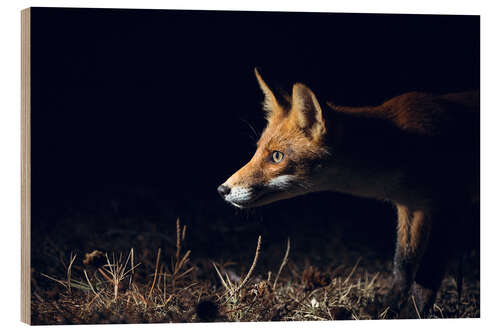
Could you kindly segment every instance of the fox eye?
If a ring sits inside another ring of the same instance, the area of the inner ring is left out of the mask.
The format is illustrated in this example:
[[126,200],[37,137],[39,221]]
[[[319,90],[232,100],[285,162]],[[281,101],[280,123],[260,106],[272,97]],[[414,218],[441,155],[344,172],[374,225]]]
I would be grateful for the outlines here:
[[273,151],[271,156],[274,163],[279,163],[283,160],[284,156],[284,154],[282,152],[278,151],[274,150],[276,151]]

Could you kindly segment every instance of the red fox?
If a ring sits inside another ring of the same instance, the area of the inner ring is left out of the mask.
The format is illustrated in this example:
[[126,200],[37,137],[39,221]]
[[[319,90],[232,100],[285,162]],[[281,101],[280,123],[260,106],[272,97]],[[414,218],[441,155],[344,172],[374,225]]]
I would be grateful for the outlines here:
[[257,150],[250,161],[218,187],[219,194],[229,203],[239,208],[255,207],[316,191],[335,191],[394,202],[398,214],[397,235],[393,274],[393,285],[385,300],[394,312],[403,314],[411,294],[420,314],[425,313],[433,303],[445,273],[445,264],[452,248],[457,247],[450,231],[459,228],[473,204],[479,202],[479,95],[478,91],[441,95],[412,92],[393,98],[378,106],[368,107],[343,107],[328,103],[321,105],[315,95],[306,85],[299,83],[293,85],[292,95],[278,99],[255,68],[255,75],[264,95],[263,107],[268,123],[257,144]]

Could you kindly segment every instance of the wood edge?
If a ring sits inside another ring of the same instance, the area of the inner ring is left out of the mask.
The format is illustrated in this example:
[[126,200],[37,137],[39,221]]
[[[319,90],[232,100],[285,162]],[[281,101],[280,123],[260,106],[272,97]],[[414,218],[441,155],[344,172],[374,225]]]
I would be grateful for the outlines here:
[[31,220],[31,193],[30,189],[31,183],[31,143],[31,93],[30,95],[31,82],[30,78],[31,72],[31,24],[30,20],[31,16],[31,8],[21,10],[21,321],[27,324],[31,324],[31,268],[30,261],[31,241],[30,228]]

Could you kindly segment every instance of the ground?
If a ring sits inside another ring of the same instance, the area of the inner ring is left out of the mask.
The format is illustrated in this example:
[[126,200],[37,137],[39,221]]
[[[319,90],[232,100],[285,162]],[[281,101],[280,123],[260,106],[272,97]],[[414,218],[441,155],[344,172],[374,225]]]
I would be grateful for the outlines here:
[[[236,321],[314,320],[378,319],[390,317],[388,311],[380,304],[390,285],[395,225],[394,210],[390,204],[362,200],[330,194],[313,195],[249,211],[240,211],[217,199],[164,198],[148,190],[123,190],[111,194],[101,191],[78,200],[69,200],[61,206],[61,211],[41,210],[32,222],[32,324],[41,324]],[[456,262],[452,262],[435,304],[430,313],[420,315],[424,318],[450,318],[479,317],[479,253],[473,249],[464,256],[464,275],[461,299],[457,299]],[[331,200],[332,204],[325,208],[324,200]]]

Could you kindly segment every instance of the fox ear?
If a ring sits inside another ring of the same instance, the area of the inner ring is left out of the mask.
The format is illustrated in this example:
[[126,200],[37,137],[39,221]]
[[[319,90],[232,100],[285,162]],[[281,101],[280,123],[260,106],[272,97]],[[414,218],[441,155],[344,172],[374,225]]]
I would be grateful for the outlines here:
[[267,85],[262,78],[257,68],[254,68],[254,72],[260,87],[265,96],[263,104],[264,109],[268,114],[269,115],[274,112],[280,109],[280,106],[274,94],[270,88]]
[[308,87],[301,83],[297,83],[293,85],[292,102],[292,111],[300,128],[301,128],[315,140],[321,139],[326,132],[325,122],[323,117],[321,107],[314,94]]

